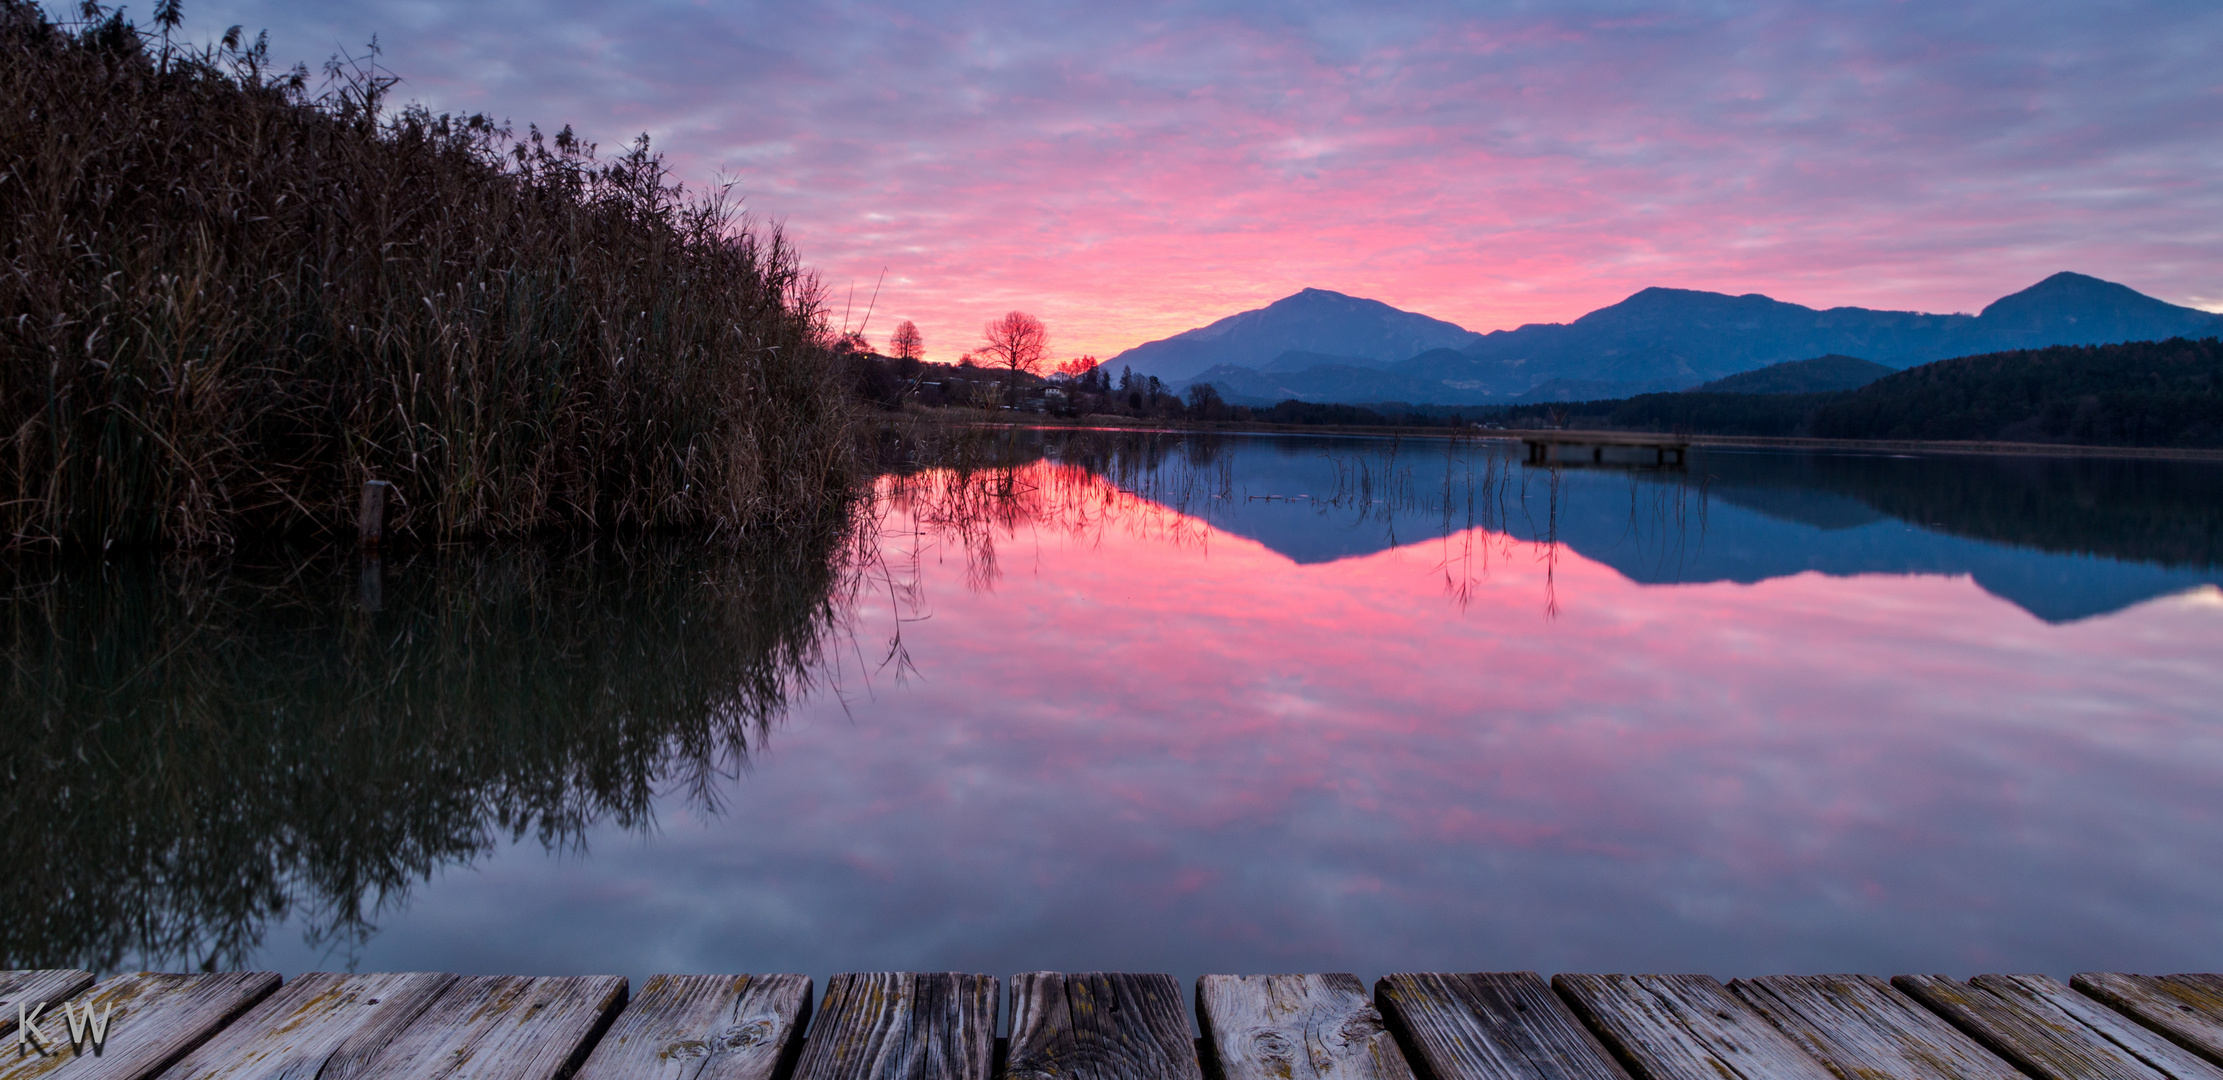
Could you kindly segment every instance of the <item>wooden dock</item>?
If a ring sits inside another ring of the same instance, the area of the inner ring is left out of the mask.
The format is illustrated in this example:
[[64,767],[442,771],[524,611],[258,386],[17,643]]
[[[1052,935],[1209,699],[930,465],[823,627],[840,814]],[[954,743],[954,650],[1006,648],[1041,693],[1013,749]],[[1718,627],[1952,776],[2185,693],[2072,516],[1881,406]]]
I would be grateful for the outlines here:
[[1488,434],[1519,439],[1525,444],[1527,464],[1593,464],[1648,465],[1665,468],[1687,467],[1691,437],[1683,435],[1612,431],[1522,430]]
[[799,975],[655,976],[631,1000],[623,977],[463,977],[441,974],[307,974],[286,982],[271,973],[129,974],[95,984],[83,971],[0,972],[0,1080],[954,1080],[2223,1080],[2223,975],[2080,974],[2069,985],[2045,976],[1772,976],[1725,983],[1700,975],[1393,974],[1367,988],[1352,974],[1205,976],[1195,985],[1196,1039],[1180,985],[1169,975],[1035,972],[1011,978],[1010,1037],[995,1037],[1000,981],[985,974],[856,973],[832,977],[814,1020],[812,980]]

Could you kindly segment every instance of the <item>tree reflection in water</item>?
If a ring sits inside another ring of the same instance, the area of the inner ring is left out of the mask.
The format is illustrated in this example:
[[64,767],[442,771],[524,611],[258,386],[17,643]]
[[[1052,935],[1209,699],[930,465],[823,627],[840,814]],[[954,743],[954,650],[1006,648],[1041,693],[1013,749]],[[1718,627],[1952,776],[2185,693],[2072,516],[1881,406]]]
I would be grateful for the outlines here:
[[[968,588],[990,590],[1001,571],[997,543],[1026,529],[1085,544],[1109,530],[1174,546],[1201,547],[1247,507],[1263,502],[1299,505],[1320,529],[1365,535],[1367,551],[1426,542],[1441,544],[1445,592],[1462,607],[1494,562],[1525,552],[1548,564],[1555,557],[1562,482],[1559,468],[1525,469],[1503,443],[1463,438],[1266,440],[1209,433],[1007,430],[940,434],[931,444],[891,450],[891,458],[935,461],[937,468],[895,467],[882,479],[880,507],[915,536],[879,529],[883,556],[910,563],[953,543],[964,556]],[[1680,472],[1628,477],[1632,538],[1672,555],[1703,526],[1703,486]],[[1254,489],[1235,463],[1239,454],[1278,455],[1302,461],[1305,476],[1286,491]]]
[[[1808,527],[1807,544],[1884,517],[1998,546],[2204,568],[2217,566],[2223,468],[2161,462],[1700,455],[1690,473],[1531,470],[1498,445],[1464,440],[1264,440],[1156,433],[929,431],[885,443],[886,473],[853,513],[811,536],[731,542],[668,538],[576,549],[544,546],[432,551],[387,561],[371,589],[355,556],[138,559],[0,568],[0,867],[0,967],[229,967],[247,962],[274,923],[291,922],[344,961],[435,871],[524,838],[565,849],[600,822],[647,829],[654,798],[678,792],[711,813],[719,790],[796,702],[843,679],[906,671],[902,625],[928,606],[921,586],[937,563],[962,561],[967,588],[993,590],[1012,537],[1050,535],[1084,547],[1116,531],[1162,544],[1198,548],[1227,533],[1255,538],[1298,562],[1326,562],[1413,543],[1441,544],[1445,595],[1463,608],[1495,562],[1556,559],[1562,544],[1644,581],[1747,579],[1747,556],[1726,550],[1686,573],[1706,545],[1711,500]],[[865,598],[896,612],[885,650],[853,642]],[[1851,572],[1903,569],[1892,549],[1861,549]]]

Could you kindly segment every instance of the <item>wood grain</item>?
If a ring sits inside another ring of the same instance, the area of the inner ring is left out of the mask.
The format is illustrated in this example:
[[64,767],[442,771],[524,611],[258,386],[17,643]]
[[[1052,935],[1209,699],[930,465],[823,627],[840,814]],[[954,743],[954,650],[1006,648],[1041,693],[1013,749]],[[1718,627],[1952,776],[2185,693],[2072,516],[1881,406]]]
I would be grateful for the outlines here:
[[772,1080],[802,1047],[802,1029],[810,1015],[813,982],[805,975],[779,974],[710,976],[659,975],[651,977],[590,1054],[575,1080]]
[[1385,1019],[1412,1055],[1415,1071],[1433,1080],[1627,1080],[1626,1072],[1539,976],[1532,972],[1501,973],[1398,973],[1377,980],[1375,997]]
[[626,979],[616,976],[554,977],[484,976],[457,978],[389,1044],[356,1070],[355,1080],[555,1080],[574,1069],[626,1000]]
[[2003,996],[2028,995],[2066,1013],[2160,1071],[2173,1076],[2214,1076],[2223,1072],[2203,1058],[2119,1012],[2044,975],[1982,975],[1972,981]]
[[1203,1080],[1196,1041],[1192,1039],[1177,981],[1164,974],[1034,972],[1013,977],[1011,1030],[1005,1076],[1014,1080]]
[[1822,975],[1818,976],[1771,976],[1733,982],[1730,988],[1844,1080],[2023,1080],[2015,1068],[1877,977],[1866,975]]
[[1590,1026],[1644,1080],[1836,1080],[1830,1070],[1709,975],[1568,975],[1555,976],[1553,984]]
[[1350,973],[1236,976],[1206,975],[1197,980],[1197,1008],[1204,1046],[1209,1049],[1219,1080],[1414,1080],[1413,1073],[1360,980]]
[[54,1005],[75,995],[93,984],[95,978],[90,972],[70,970],[27,970],[23,971],[0,971],[0,1039],[9,1036],[18,1025],[18,1006],[35,1007],[43,1004]]
[[998,982],[989,975],[951,973],[848,973],[832,977],[794,1072],[795,1080],[988,1080],[993,1063]]
[[163,1080],[349,1080],[389,1044],[456,980],[454,975],[417,973],[357,975],[315,973],[299,976],[206,1042],[164,1075]]
[[2080,973],[2072,979],[2073,988],[2104,1002],[2209,1061],[2223,1065],[2223,978],[2215,975],[2177,975],[2157,977],[2118,973]]
[[105,1044],[98,1053],[71,1050],[62,1016],[52,1013],[40,1024],[54,1045],[54,1053],[9,1052],[0,1059],[0,1080],[145,1080],[178,1060],[281,985],[276,973],[205,974],[138,973],[105,980],[77,999],[77,1006],[110,1016]]
[[2042,1080],[2223,1080],[2223,1072],[2045,975],[2008,976],[1988,975],[1964,984],[1942,976],[1897,976],[1891,983],[2002,1057]]

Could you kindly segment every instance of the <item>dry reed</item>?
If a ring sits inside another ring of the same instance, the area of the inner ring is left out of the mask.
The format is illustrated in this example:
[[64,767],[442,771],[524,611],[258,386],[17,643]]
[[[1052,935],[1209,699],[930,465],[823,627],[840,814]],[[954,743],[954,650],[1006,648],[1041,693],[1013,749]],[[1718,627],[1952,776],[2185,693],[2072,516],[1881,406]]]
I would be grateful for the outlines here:
[[262,42],[174,47],[175,0],[157,7],[158,34],[136,29],[116,12],[87,7],[83,23],[54,24],[29,0],[0,1],[0,547],[104,549],[116,545],[224,546],[261,538],[344,533],[363,482],[395,483],[400,507],[389,528],[426,541],[564,530],[625,531],[685,527],[738,533],[819,519],[859,489],[854,412],[831,354],[818,286],[777,230],[754,228],[721,193],[690,198],[643,141],[606,160],[569,132],[517,139],[490,121],[384,107],[393,80],[368,67],[332,64],[330,89],[312,94],[306,70],[274,71]]

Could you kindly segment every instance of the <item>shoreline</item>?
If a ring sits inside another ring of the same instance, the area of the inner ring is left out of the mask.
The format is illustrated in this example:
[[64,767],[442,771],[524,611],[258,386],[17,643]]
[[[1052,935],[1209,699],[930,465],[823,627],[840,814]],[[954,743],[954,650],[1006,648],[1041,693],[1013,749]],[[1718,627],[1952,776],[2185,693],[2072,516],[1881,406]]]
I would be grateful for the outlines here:
[[[1839,439],[1691,434],[1687,436],[1692,447],[2002,456],[2071,457],[2223,462],[2223,448],[2124,447],[2099,445],[1981,441]],[[1527,432],[1510,429],[1480,429],[1437,426],[1292,425],[1263,422],[1156,420],[1121,423],[1122,418],[1097,415],[1074,419],[1038,416],[1023,421],[929,415],[909,414],[914,420],[947,425],[1043,429],[1253,434],[1316,434],[1346,436],[1401,437],[1506,441],[1521,441]],[[1560,436],[1590,434],[1618,435],[1665,434],[1603,429],[1551,429]]]

